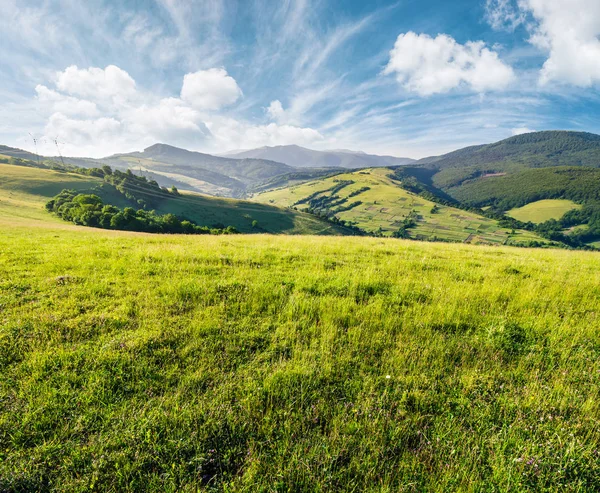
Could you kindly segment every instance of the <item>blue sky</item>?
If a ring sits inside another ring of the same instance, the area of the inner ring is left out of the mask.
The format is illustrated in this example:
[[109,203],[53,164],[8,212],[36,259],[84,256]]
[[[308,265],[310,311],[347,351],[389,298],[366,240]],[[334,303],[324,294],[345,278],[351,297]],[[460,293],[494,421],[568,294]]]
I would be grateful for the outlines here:
[[374,153],[423,158],[467,145],[490,142],[531,130],[566,129],[600,132],[600,2],[596,0],[407,0],[392,1],[316,0],[127,0],[123,1],[75,0],[0,0],[0,12],[4,20],[0,54],[0,143],[32,150],[31,133],[40,139],[40,152],[56,154],[55,138],[64,154],[98,156],[143,149],[157,141],[213,153],[270,145],[297,144],[317,149],[346,148]]

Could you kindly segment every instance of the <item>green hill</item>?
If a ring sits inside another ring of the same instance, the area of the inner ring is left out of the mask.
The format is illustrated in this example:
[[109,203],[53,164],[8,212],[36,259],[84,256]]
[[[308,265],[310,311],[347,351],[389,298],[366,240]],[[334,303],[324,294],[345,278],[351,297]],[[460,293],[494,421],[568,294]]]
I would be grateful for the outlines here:
[[456,241],[472,243],[506,244],[527,244],[533,241],[545,242],[534,234],[524,231],[514,231],[500,227],[497,221],[474,213],[448,206],[437,204],[401,188],[389,169],[376,168],[342,174],[299,185],[258,194],[253,199],[259,202],[304,210],[340,221],[368,232],[391,236],[400,234],[414,239]]
[[561,219],[567,212],[578,209],[582,207],[569,200],[557,199],[549,199],[532,202],[522,207],[513,209],[507,212],[508,215],[522,222],[531,222],[536,224],[543,223],[552,219],[557,220]]
[[217,198],[193,194],[181,194],[177,196],[166,194],[158,194],[150,189],[141,188],[137,185],[115,186],[98,177],[4,164],[0,164],[0,213],[14,222],[46,221],[49,215],[44,209],[44,204],[64,189],[71,189],[86,193],[97,194],[105,203],[121,207],[139,207],[136,200],[141,198],[150,204],[151,208],[160,213],[170,213],[206,226],[232,226],[245,233],[302,234],[349,234],[347,229],[305,213],[252,202]]
[[[562,187],[570,187],[570,182],[577,180],[583,186],[590,180],[596,180],[596,173],[589,168],[600,168],[600,136],[588,133],[559,131],[549,131],[520,135],[492,144],[466,148],[441,156],[424,159],[411,166],[415,177],[462,202],[484,206],[495,204],[507,198],[510,202],[506,208],[524,205],[526,200],[532,201],[544,198],[564,198],[556,195]],[[569,171],[552,171],[554,167],[576,168]],[[582,168],[581,176],[577,176],[577,168]],[[546,171],[532,171],[540,168]],[[587,186],[588,191],[595,186]]]
[[0,163],[40,167],[61,168],[65,165],[80,168],[101,168],[104,164],[123,171],[131,170],[138,175],[142,175],[167,187],[175,186],[179,189],[202,193],[214,196],[231,197],[242,197],[255,192],[304,182],[323,176],[331,175],[340,172],[340,168],[323,168],[313,167],[298,169],[285,164],[265,159],[253,158],[229,158],[194,152],[163,144],[156,144],[140,152],[120,154],[98,159],[74,157],[57,157],[37,156],[27,151],[0,145]]
[[587,166],[600,167],[600,135],[582,132],[558,131],[546,131],[529,133],[512,137],[496,143],[470,147],[452,152],[442,156],[429,158],[416,162],[438,170],[453,167],[483,166],[522,165],[530,167],[567,166]]

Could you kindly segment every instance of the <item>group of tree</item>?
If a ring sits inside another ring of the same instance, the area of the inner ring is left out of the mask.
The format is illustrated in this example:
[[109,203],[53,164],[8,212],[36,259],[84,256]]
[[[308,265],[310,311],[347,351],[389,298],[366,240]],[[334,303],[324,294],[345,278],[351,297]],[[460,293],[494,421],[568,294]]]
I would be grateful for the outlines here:
[[185,234],[234,234],[239,232],[232,226],[224,228],[212,228],[205,226],[199,226],[190,220],[182,220],[173,214],[157,214],[154,210],[150,211],[128,207],[121,209],[115,206],[103,203],[102,199],[96,195],[79,193],[73,190],[64,190],[46,204],[46,210],[56,214],[61,218],[79,225],[118,230],[158,233]]
[[594,202],[600,202],[600,169],[589,167],[555,167],[527,169],[511,174],[490,178],[468,181],[450,190],[452,194],[458,200],[471,206],[493,205],[496,209],[505,211],[523,206],[529,203],[545,199],[568,199],[579,203]]

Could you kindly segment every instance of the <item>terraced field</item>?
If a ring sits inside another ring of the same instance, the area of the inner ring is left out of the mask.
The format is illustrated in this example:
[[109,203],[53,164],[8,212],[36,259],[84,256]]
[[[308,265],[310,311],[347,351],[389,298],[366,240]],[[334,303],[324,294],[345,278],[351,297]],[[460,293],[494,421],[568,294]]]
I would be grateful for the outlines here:
[[410,217],[414,218],[416,225],[407,229],[411,238],[422,240],[440,240],[470,243],[501,244],[521,244],[533,241],[545,242],[535,234],[525,231],[513,231],[499,227],[497,221],[456,208],[438,205],[419,196],[400,188],[398,183],[388,176],[391,171],[380,168],[350,172],[288,188],[284,188],[256,195],[253,199],[262,203],[318,212],[327,212],[368,232],[378,232],[385,236],[391,236],[402,227],[404,220]]

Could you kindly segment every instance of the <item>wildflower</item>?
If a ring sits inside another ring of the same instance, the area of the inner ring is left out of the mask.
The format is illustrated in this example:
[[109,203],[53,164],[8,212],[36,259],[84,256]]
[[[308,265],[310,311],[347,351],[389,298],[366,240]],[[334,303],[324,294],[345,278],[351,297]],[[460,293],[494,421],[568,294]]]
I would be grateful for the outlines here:
[[389,379],[392,377],[390,375],[385,375],[387,376],[384,378]]

